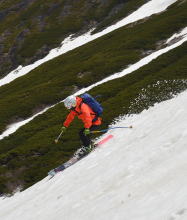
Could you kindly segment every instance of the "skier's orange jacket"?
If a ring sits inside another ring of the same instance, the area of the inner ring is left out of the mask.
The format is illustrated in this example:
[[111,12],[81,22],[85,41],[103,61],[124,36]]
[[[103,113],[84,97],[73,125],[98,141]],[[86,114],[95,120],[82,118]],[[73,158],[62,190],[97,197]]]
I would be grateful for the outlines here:
[[[78,97],[76,97],[76,107],[72,110],[71,110],[66,119],[63,125],[66,127],[68,127],[73,120],[76,115],[77,117],[83,121],[84,125],[85,128],[89,128],[93,125],[100,125],[101,123],[101,119],[99,116],[97,119],[96,116],[96,115],[90,107],[86,104],[82,102],[82,98]],[[96,118],[96,119],[98,120],[94,120]],[[93,120],[95,121],[93,123]]]

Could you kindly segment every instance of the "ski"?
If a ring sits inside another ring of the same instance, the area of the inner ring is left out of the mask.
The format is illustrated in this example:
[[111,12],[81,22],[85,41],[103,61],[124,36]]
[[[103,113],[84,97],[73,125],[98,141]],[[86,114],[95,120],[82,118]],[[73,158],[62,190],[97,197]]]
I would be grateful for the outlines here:
[[[67,168],[71,166],[85,157],[89,155],[89,153],[80,157],[76,156],[75,157],[76,152],[73,157],[69,160],[63,164],[48,172],[49,177],[50,177],[49,179],[53,178],[57,173],[61,172]],[[90,153],[96,149],[96,148],[101,146],[106,143],[111,139],[113,138],[113,135],[109,134],[111,135],[108,135],[100,141],[97,143],[96,143],[94,148]],[[79,150],[78,148],[77,152]]]
[[96,147],[101,146],[101,145],[106,143],[107,142],[114,137],[112,136],[114,135],[109,134],[111,135],[108,135],[103,139],[96,144]]

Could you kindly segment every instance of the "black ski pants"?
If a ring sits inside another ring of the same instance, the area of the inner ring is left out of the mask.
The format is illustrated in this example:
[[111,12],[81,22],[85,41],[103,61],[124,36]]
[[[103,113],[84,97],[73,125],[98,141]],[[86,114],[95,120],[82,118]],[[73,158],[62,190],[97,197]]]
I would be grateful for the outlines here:
[[[80,139],[84,147],[88,147],[91,143],[91,135],[85,135],[84,132],[85,128],[84,128],[82,129],[81,129],[79,133]],[[97,130],[99,126],[95,125],[93,125],[89,128],[90,130],[91,131]]]

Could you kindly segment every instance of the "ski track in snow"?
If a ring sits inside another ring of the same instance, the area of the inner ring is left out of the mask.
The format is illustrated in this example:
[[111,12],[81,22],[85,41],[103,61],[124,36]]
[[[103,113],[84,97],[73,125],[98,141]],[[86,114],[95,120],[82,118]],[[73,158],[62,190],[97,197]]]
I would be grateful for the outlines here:
[[147,17],[151,16],[151,15],[159,13],[163,11],[169,6],[177,1],[177,0],[152,0],[142,6],[137,10],[133,13],[128,16],[115,24],[109,27],[98,33],[91,35],[92,30],[91,30],[87,33],[81,36],[72,39],[71,35],[68,37],[62,42],[60,47],[51,50],[47,56],[39,60],[34,63],[24,67],[20,66],[16,69],[12,71],[6,76],[4,78],[0,79],[0,86],[7,84],[11,82],[17,78],[27,74],[28,73],[42,64],[50,60],[67,52],[83,45],[98,38],[126,25]]
[[47,177],[21,193],[16,194],[10,198],[0,199],[0,214],[1,220],[33,220],[37,219],[46,220],[57,220],[61,219],[70,220],[98,220],[106,220],[110,219],[123,220],[187,220],[187,150],[186,146],[187,138],[187,118],[186,114],[187,104],[187,90],[172,99],[162,102],[137,115],[122,119],[111,126],[122,126],[133,125],[133,129],[121,129],[111,130],[100,138],[110,134],[114,135],[114,138],[71,167],[60,173],[49,181]]
[[[187,28],[185,28],[179,33],[175,34],[167,40],[167,44],[171,42],[170,41],[177,37],[181,37],[183,39],[181,39],[177,42],[173,44],[155,52],[142,59],[136,63],[130,66],[121,72],[114,74],[86,88],[82,89],[75,93],[75,95],[79,95],[90,90],[95,87],[102,84],[114,79],[122,77],[142,67],[158,57],[163,54],[181,45],[185,42],[187,41]],[[50,106],[28,119],[10,125],[5,132],[3,132],[0,136],[0,140],[8,136],[13,133],[17,130],[22,126],[28,123],[32,120],[39,115],[44,113],[45,112],[49,109],[53,107],[58,104],[57,102],[57,104]]]

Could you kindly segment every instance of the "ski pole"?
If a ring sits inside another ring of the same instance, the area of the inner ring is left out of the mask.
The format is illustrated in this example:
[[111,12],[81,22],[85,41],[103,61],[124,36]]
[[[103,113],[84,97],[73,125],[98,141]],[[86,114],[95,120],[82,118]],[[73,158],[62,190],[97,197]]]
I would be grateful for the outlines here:
[[55,143],[58,143],[58,141],[61,136],[63,132],[62,130],[61,132],[57,138],[55,139]]
[[106,129],[101,130],[91,131],[91,133],[103,133],[107,131],[112,129],[125,128],[134,128],[131,126],[127,126],[129,127],[114,127]]

